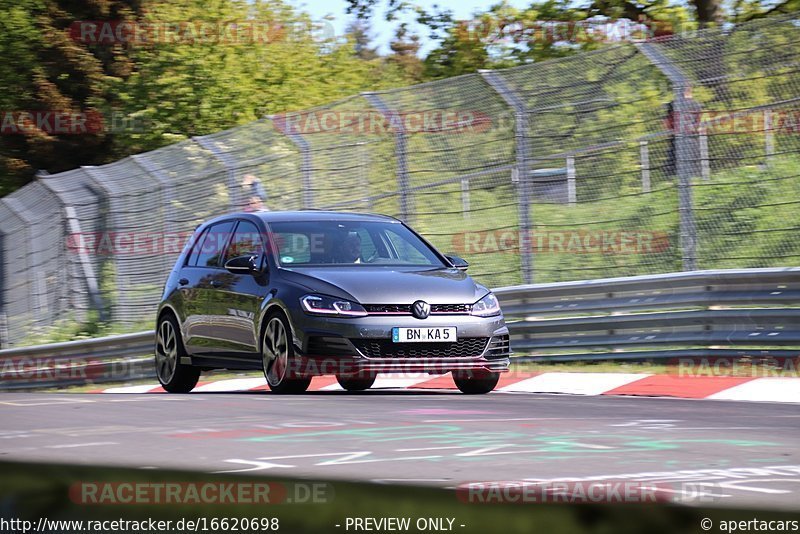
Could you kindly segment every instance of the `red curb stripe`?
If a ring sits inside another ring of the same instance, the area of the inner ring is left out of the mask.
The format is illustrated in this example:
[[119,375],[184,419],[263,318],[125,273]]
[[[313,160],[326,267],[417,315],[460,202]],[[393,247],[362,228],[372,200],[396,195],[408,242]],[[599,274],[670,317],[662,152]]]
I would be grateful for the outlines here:
[[602,395],[664,396],[700,399],[755,379],[750,377],[719,377],[660,375],[656,374],[646,377],[636,381],[602,393]]

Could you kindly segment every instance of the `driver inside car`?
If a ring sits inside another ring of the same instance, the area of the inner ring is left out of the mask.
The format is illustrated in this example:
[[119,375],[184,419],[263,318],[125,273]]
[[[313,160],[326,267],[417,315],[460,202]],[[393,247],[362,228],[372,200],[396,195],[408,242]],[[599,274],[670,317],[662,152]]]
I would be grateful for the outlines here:
[[337,263],[361,263],[361,239],[358,233],[350,231],[340,244],[338,248],[336,259]]

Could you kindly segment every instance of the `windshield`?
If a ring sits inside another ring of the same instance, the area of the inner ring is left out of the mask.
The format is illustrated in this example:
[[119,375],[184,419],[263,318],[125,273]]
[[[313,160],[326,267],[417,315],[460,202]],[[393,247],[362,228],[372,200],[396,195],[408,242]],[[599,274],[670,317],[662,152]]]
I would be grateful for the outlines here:
[[315,266],[376,265],[441,267],[445,266],[434,251],[405,226],[397,223],[368,221],[305,221],[301,222],[270,222],[271,231],[277,248],[279,265],[284,267],[297,266]]

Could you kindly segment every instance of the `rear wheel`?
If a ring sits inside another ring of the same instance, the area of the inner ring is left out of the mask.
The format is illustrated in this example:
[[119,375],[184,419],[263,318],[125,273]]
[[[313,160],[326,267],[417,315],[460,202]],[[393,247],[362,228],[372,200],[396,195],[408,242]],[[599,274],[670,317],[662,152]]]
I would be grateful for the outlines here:
[[483,394],[491,392],[496,386],[499,380],[500,374],[498,373],[486,371],[454,371],[452,376],[457,387],[462,393],[469,394]]
[[186,353],[181,340],[180,333],[175,316],[166,313],[160,320],[156,334],[155,359],[156,372],[160,383],[164,390],[171,393],[186,393],[191,391],[197,384],[200,374],[200,369],[189,365],[181,364],[180,360]]
[[336,376],[337,381],[342,388],[348,391],[363,391],[369,389],[374,383],[376,379],[376,374],[369,374],[367,375],[341,376]]
[[288,322],[282,314],[278,312],[270,315],[267,319],[262,345],[262,360],[265,377],[271,390],[276,393],[301,393],[306,391],[311,381],[311,377],[305,378],[296,376],[297,364]]

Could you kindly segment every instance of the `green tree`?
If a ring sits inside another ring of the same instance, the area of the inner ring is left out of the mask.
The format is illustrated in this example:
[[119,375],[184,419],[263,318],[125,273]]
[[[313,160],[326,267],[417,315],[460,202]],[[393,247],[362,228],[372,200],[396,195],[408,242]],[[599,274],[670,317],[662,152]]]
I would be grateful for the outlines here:
[[[109,107],[115,102],[115,95],[109,89],[108,80],[126,78],[133,67],[127,50],[121,47],[91,47],[74,39],[68,29],[78,21],[130,18],[140,11],[139,1],[72,2],[52,0],[3,0],[0,4],[0,56],[4,58],[0,65],[0,106],[5,118],[16,117],[19,112],[50,112],[97,115],[106,119]],[[0,139],[0,194],[5,194],[29,181],[37,170],[63,171],[84,164],[96,164],[115,158],[113,136],[103,127],[81,135],[58,134],[46,126],[33,124],[14,135],[3,135]]]

